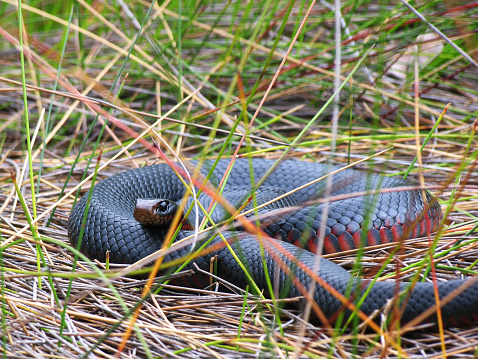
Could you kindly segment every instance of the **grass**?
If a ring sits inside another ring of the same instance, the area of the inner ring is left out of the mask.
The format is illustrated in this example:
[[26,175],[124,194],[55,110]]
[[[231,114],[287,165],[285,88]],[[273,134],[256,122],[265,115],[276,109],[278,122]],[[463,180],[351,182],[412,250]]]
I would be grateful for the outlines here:
[[[79,357],[94,354],[98,357],[130,356],[147,357],[415,357],[477,357],[478,329],[425,330],[409,334],[386,330],[382,337],[359,326],[353,331],[328,331],[315,322],[302,321],[299,311],[269,309],[276,302],[241,292],[223,294],[212,289],[179,291],[171,285],[143,301],[144,280],[112,277],[102,263],[92,262],[69,246],[65,222],[77,196],[86,193],[93,183],[119,171],[159,161],[153,139],[169,159],[199,159],[248,154],[276,159],[286,155],[305,160],[346,164],[390,149],[359,166],[387,175],[405,176],[425,183],[439,198],[446,215],[446,225],[435,243],[433,267],[430,262],[428,239],[406,241],[404,249],[382,268],[379,280],[394,276],[397,269],[404,279],[419,273],[430,280],[445,280],[475,273],[478,257],[476,249],[477,203],[476,136],[477,100],[477,5],[448,1],[410,2],[411,9],[401,1],[384,2],[358,1],[341,3],[342,34],[335,31],[336,18],[332,3],[320,2],[309,9],[311,3],[263,0],[255,2],[173,1],[162,3],[126,2],[20,2],[1,0],[0,5],[0,97],[0,203],[2,342],[2,356]],[[372,276],[389,256],[391,245],[382,245],[360,253],[361,276]],[[356,250],[328,256],[352,270]],[[131,336],[126,335],[133,311],[140,306]],[[416,37],[431,34],[424,43]]]

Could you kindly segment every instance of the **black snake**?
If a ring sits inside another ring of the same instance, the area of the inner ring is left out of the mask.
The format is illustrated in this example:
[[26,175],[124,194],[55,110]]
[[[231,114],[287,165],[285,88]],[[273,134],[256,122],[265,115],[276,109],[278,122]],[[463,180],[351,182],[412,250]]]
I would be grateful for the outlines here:
[[[167,164],[160,164],[127,171],[110,177],[97,184],[93,190],[80,249],[89,257],[104,261],[106,252],[110,252],[110,261],[120,263],[133,263],[162,248],[162,242],[168,228],[147,226],[137,222],[132,216],[137,198],[162,198],[180,202],[185,190],[184,185]],[[263,262],[260,244],[254,235],[243,232],[224,232],[225,237],[231,239],[231,246],[247,269],[259,288],[267,290],[267,275],[272,279],[280,293],[286,297],[302,296],[303,292],[290,282],[291,274],[308,290],[312,280],[306,268],[312,269],[316,258],[315,253],[324,205],[312,203],[325,191],[322,181],[297,191],[280,201],[261,210],[261,227],[274,241],[275,247],[266,251]],[[438,202],[427,192],[425,202],[420,190],[408,190],[345,198],[330,203],[326,220],[324,250],[329,253],[399,240],[403,236],[410,238],[426,235],[436,229],[442,216]],[[396,298],[398,292],[408,288],[409,283],[377,282],[370,287],[370,281],[354,278],[347,270],[322,257],[317,273],[320,278],[343,295],[358,300],[364,292],[370,289],[359,309],[368,315],[385,306],[388,300]],[[279,165],[258,190],[258,201],[262,203],[278,195],[284,194],[325,174],[326,165],[286,159]],[[238,159],[233,166],[224,189],[223,196],[237,207],[251,189],[251,165],[255,180],[261,178],[275,161],[262,159]],[[332,197],[374,189],[388,189],[413,185],[401,179],[367,174],[361,171],[345,170],[333,176]],[[468,287],[441,308],[444,326],[460,326],[472,324],[478,319],[478,283],[472,281]],[[210,259],[216,257],[218,275],[232,283],[243,288],[249,284],[247,277],[228,248],[222,247],[189,263],[186,268],[193,269],[193,262],[206,271],[210,271]],[[418,282],[406,299],[406,307],[401,318],[402,322],[408,322],[436,303],[433,282]],[[314,300],[326,316],[333,319],[343,307],[343,303],[326,289],[327,285],[315,284]],[[76,247],[87,200],[87,194],[74,207],[69,219],[68,230],[71,243]],[[440,300],[468,281],[452,280],[438,283]],[[213,171],[210,182],[217,187],[226,170],[229,160],[220,160]],[[183,280],[184,285],[203,287],[209,285],[209,278],[198,274]],[[165,262],[185,256],[191,252],[191,246],[166,254]],[[218,205],[213,215],[214,221],[220,221],[226,211]],[[281,267],[277,272],[278,258],[290,269],[289,275]],[[210,202],[209,196],[201,194],[200,199],[206,209]],[[180,230],[177,239],[192,235],[192,231]],[[213,162],[207,162],[202,169],[203,176],[207,174]],[[285,250],[300,261],[299,265],[279,249]],[[436,322],[436,315],[432,314],[426,321]],[[217,236],[210,245],[218,244],[222,240]],[[291,206],[281,213],[274,208]]]

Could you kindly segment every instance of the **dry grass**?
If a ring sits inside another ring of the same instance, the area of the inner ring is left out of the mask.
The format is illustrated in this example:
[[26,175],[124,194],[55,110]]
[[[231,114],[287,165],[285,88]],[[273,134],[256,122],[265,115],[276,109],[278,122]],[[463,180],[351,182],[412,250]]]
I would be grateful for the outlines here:
[[[119,72],[136,32],[124,5],[94,4],[98,14],[80,0],[81,33],[74,20],[59,71],[62,48],[59,41],[68,23],[69,8],[44,8],[35,3],[23,8],[26,27],[23,71],[18,50],[18,26],[11,25],[17,8],[13,2],[3,0],[4,19],[0,20],[1,49],[0,100],[0,190],[1,286],[3,338],[2,349],[4,357],[114,357],[129,325],[130,311],[140,302],[144,280],[117,277],[108,284],[82,260],[73,273],[74,254],[68,246],[66,222],[84,172],[91,175],[102,148],[100,179],[123,170],[158,161],[156,154],[148,151],[151,135],[171,159],[172,151],[181,158],[214,157],[223,149],[228,155],[239,147],[240,136],[227,140],[229,131],[251,134],[239,151],[276,159],[296,140],[288,155],[301,159],[345,163],[391,147],[385,156],[375,158],[369,167],[384,174],[403,175],[419,150],[416,139],[424,140],[448,103],[452,104],[423,150],[411,176],[418,182],[422,176],[447,212],[446,229],[438,241],[435,253],[444,253],[458,243],[436,266],[437,280],[447,280],[474,274],[478,260],[477,241],[478,189],[476,126],[478,86],[477,67],[435,34],[427,44],[445,44],[444,50],[432,52],[433,59],[417,72],[412,65],[404,81],[391,67],[398,57],[414,50],[416,36],[429,32],[428,26],[396,2],[385,8],[369,2],[344,8],[352,38],[342,43],[342,76],[347,76],[372,43],[376,46],[364,60],[373,82],[361,67],[343,90],[337,107],[339,120],[336,132],[330,124],[335,112],[327,110],[310,127],[306,126],[334,91],[334,54],[333,15],[317,4],[281,72],[276,71],[306,11],[297,4],[287,21],[286,4],[279,2],[271,17],[260,22],[266,2],[252,6],[250,20],[233,25],[234,8],[242,16],[248,10],[218,3],[194,12],[185,6],[181,15],[194,19],[177,28],[178,10],[174,3],[153,8],[145,35],[140,37],[123,73]],[[180,290],[170,286],[145,301],[121,357],[378,357],[477,357],[478,328],[439,330],[430,328],[404,334],[386,330],[384,337],[360,327],[354,332],[328,331],[315,322],[303,322],[297,309],[282,310],[281,325],[263,301],[239,291],[233,294],[220,292],[214,286],[205,290]],[[469,19],[476,19],[476,7],[463,8],[451,2],[444,9],[438,2],[421,9],[426,16],[470,56],[476,58],[476,27]],[[387,267],[382,277],[392,274],[398,267],[409,268],[400,276],[408,278],[427,255],[431,239],[408,240],[404,249]],[[369,249],[362,258],[363,276],[372,275],[388,255],[389,245]],[[26,136],[25,108],[29,113],[32,158],[31,170],[36,196],[32,196]],[[143,129],[171,110],[155,128],[163,141],[151,133],[125,150]],[[350,252],[328,256],[338,263],[352,269],[356,253]],[[275,74],[279,74],[254,123],[250,124]],[[150,4],[130,6],[131,11],[145,14]],[[23,100],[21,72],[26,74],[26,104]],[[201,90],[178,108],[174,107],[194,91]],[[176,34],[187,28],[179,47]],[[91,181],[82,184],[81,193],[88,191]],[[22,208],[20,198],[28,204],[29,214]],[[20,193],[15,192],[13,177],[19,185]],[[108,116],[109,121],[103,132],[102,125]],[[307,128],[303,138],[296,136]],[[431,281],[432,275],[421,271]]]
[[[26,239],[3,250],[3,293],[6,333],[6,351],[8,355],[28,356],[38,353],[46,358],[54,354],[64,357],[78,356],[94,346],[100,338],[105,339],[94,352],[99,357],[113,357],[129,322],[124,320],[124,309],[115,295],[94,273],[92,278],[88,265],[82,266],[75,273],[64,321],[61,314],[70,283],[73,255],[59,245],[48,244],[52,239],[67,243],[66,220],[74,198],[65,200],[58,206],[50,226],[46,228],[46,218],[39,223],[39,233],[46,242],[43,250],[47,265],[42,267],[43,276],[38,276],[36,241],[29,230],[16,237],[14,233],[28,227],[24,212],[10,200],[2,214],[2,237],[5,244],[12,238]],[[283,335],[279,330],[273,313],[266,311],[257,298],[248,296],[246,309],[243,315],[244,295],[219,292],[215,289],[182,291],[168,287],[159,294],[146,301],[136,323],[153,355],[163,357],[167,355],[202,357],[251,357],[260,354],[278,356],[293,352],[298,342],[303,356],[333,356],[354,357],[353,351],[376,358],[385,353],[390,356],[399,355],[397,351],[381,342],[376,334],[361,330],[353,335],[346,333],[333,336],[315,323],[306,323],[300,319],[300,313],[291,309],[283,311],[282,324]],[[443,251],[459,240],[470,240],[470,244],[451,253],[441,264],[452,267],[473,269],[478,256],[476,236],[455,235],[456,230],[465,231],[471,227],[468,216],[476,213],[475,198],[458,203],[449,218],[462,225],[445,234],[439,242],[437,252]],[[47,155],[44,174],[37,201],[38,213],[42,213],[57,201],[59,188],[67,174],[65,169],[55,168],[61,162]],[[405,355],[441,356],[439,335],[436,329],[429,329],[400,336],[400,345]],[[445,332],[447,353],[474,353],[478,337],[478,329],[466,330],[453,329]],[[392,273],[398,263],[405,267],[418,262],[427,255],[430,239],[407,240],[404,253],[388,266],[385,274]],[[144,280],[121,278],[111,282],[128,308],[132,308],[140,299]],[[371,275],[387,257],[390,245],[369,249],[362,258],[363,276]],[[133,336],[128,342],[125,352],[135,356],[145,356],[143,345]],[[328,256],[349,268],[353,265],[354,253],[341,253]],[[449,280],[459,277],[459,271],[437,269],[437,280]],[[9,170],[15,168],[6,161],[2,166],[4,179],[2,191],[7,193]],[[135,158],[137,162],[150,162],[154,159],[149,155]],[[105,332],[119,322],[123,323],[105,338]],[[30,203],[29,186],[25,184],[25,200]],[[121,170],[111,166],[102,176]],[[476,186],[469,186],[468,195],[476,195]],[[128,166],[129,161],[115,164],[120,167]],[[60,336],[61,322],[65,325]],[[68,188],[76,186],[72,180]],[[15,158],[14,150],[8,157]],[[449,197],[447,193],[441,196],[445,199]],[[305,328],[304,337],[300,329]]]

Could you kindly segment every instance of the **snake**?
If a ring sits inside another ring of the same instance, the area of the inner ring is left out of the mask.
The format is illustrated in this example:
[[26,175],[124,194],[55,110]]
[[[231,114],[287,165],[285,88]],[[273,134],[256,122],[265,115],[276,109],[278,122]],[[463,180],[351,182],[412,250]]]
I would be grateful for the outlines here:
[[[212,160],[193,164],[192,172],[198,168],[204,182],[221,193],[221,198],[237,208],[252,198],[246,208],[261,207],[250,214],[252,223],[258,223],[261,232],[249,233],[241,223],[235,226],[225,205],[215,204],[212,193],[205,190],[194,198],[185,199],[186,183],[170,164],[162,163],[121,172],[101,180],[75,204],[70,214],[67,227],[70,242],[89,258],[115,263],[132,264],[162,249],[171,224],[170,218],[159,225],[138,221],[134,215],[137,200],[158,198],[160,212],[173,214],[182,207],[175,205],[184,201],[184,211],[191,205],[188,224],[178,230],[175,241],[194,237],[193,218],[203,219],[194,203],[200,203],[205,209],[212,208],[206,222],[216,224],[216,232],[165,252],[163,263],[176,263],[202,246],[208,249],[188,262],[183,269],[193,271],[194,275],[181,277],[180,284],[203,289],[210,284],[211,261],[215,264],[215,275],[244,290],[253,283],[266,294],[298,299],[300,309],[311,299],[322,314],[319,319],[332,322],[349,318],[357,308],[368,317],[373,316],[376,322],[393,302],[400,308],[400,323],[408,323],[423,314],[423,322],[438,324],[436,305],[440,303],[441,325],[448,327],[466,327],[478,321],[478,284],[475,277],[432,282],[395,280],[382,281],[358,277],[322,255],[391,243],[426,236],[438,229],[442,219],[442,211],[436,198],[407,180],[351,169],[337,171],[336,167],[314,162],[286,159],[277,165],[273,159],[237,158],[231,168],[229,159]],[[230,226],[219,235],[217,224],[229,218]],[[333,173],[329,182],[316,180],[329,173]],[[267,175],[260,186],[254,184]]]

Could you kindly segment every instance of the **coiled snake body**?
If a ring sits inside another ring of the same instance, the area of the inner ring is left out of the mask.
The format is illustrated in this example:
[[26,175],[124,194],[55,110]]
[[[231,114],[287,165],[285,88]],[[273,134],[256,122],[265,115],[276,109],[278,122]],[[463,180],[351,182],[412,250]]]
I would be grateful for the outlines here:
[[[279,292],[288,297],[298,297],[304,295],[290,280],[291,273],[307,290],[313,280],[303,267],[314,268],[319,229],[325,224],[324,250],[329,253],[356,248],[362,244],[372,245],[399,240],[401,236],[414,237],[422,236],[436,229],[442,216],[439,205],[427,191],[425,205],[420,190],[408,190],[345,198],[329,204],[327,220],[323,225],[321,221],[324,204],[310,204],[323,193],[324,185],[322,181],[297,191],[279,203],[262,209],[262,217],[271,209],[290,205],[293,209],[278,213],[277,209],[261,222],[262,229],[281,247],[300,261],[300,266],[294,263],[291,257],[276,248],[265,252],[263,260],[260,244],[255,236],[241,232],[231,246],[250,273],[259,288],[268,290],[266,273],[278,285]],[[168,229],[140,224],[132,217],[137,198],[160,198],[180,201],[185,191],[184,185],[167,164],[160,164],[119,173],[98,183],[93,190],[80,250],[89,257],[105,261],[106,251],[110,251],[110,262],[133,263],[162,248],[162,242]],[[317,273],[320,278],[343,295],[360,299],[363,293],[368,292],[359,309],[368,315],[383,307],[401,291],[408,287],[408,283],[377,282],[372,285],[369,281],[355,278],[343,268],[322,257]],[[264,202],[279,194],[283,194],[324,175],[327,166],[315,163],[287,160],[282,162],[260,187],[258,198],[265,192]],[[367,174],[361,171],[345,170],[333,176],[332,196],[340,195],[374,189],[410,186],[409,182],[400,179]],[[444,326],[470,325],[478,319],[478,283],[472,281],[469,286],[441,308]],[[196,259],[187,265],[186,269],[194,269],[193,263],[209,272],[211,257],[217,260],[217,274],[236,285],[245,288],[249,283],[247,277],[228,248],[224,247]],[[251,188],[250,162],[246,158],[235,161],[222,195],[238,207]],[[436,304],[433,282],[418,282],[405,301],[402,322],[407,322]],[[343,307],[342,302],[320,284],[315,284],[314,299],[327,318],[334,318]],[[73,209],[68,222],[69,237],[72,245],[77,246],[88,195],[85,195]],[[462,286],[467,280],[453,280],[437,283],[440,299]],[[252,163],[254,180],[261,178],[273,164],[272,160],[254,159]],[[217,187],[230,161],[220,160],[209,180]],[[207,286],[210,279],[199,274],[183,281],[190,286]],[[189,254],[191,246],[167,254],[163,260],[167,262]],[[225,212],[219,205],[213,214],[217,224]],[[290,269],[289,275],[277,264],[277,257]],[[177,238],[181,240],[193,232],[180,230]],[[207,162],[202,169],[203,176],[207,174],[213,162]],[[210,199],[204,195],[199,198],[208,207]],[[437,315],[433,314],[427,320],[435,323]],[[232,232],[226,232],[225,237],[234,237]],[[217,236],[211,246],[222,240]],[[344,314],[351,315],[347,309]]]

